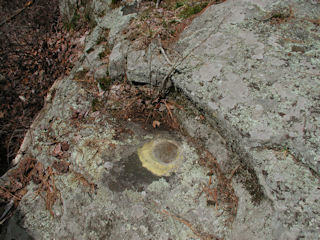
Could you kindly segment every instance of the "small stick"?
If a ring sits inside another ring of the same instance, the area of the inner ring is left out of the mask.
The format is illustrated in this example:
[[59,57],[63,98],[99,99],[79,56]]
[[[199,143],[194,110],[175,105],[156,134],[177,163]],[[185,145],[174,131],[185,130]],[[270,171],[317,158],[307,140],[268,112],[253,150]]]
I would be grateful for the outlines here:
[[152,81],[151,83],[152,80],[152,53],[151,44],[149,44],[149,81],[151,85]]
[[230,175],[229,180],[231,180],[234,175],[239,168],[241,166],[239,165],[235,167],[232,171]]
[[204,233],[206,234],[203,234],[196,230],[195,228],[189,221],[182,218],[172,213],[171,213],[164,209],[161,210],[162,213],[172,217],[178,221],[182,223],[188,227],[193,233],[194,234],[202,240],[211,240],[216,239],[214,240],[219,240],[219,238],[215,236],[210,234],[211,235]]
[[165,105],[172,120],[174,120],[172,113],[169,107],[166,102],[167,101],[163,101]]
[[170,61],[165,52],[163,48],[162,47],[161,41],[159,36],[158,35],[158,40],[159,48],[161,52],[164,56],[164,57],[168,63],[172,66],[173,66],[172,62]]
[[18,197],[13,194],[8,190],[7,189],[0,186],[0,190],[1,189],[6,193],[7,193],[12,197],[20,201],[21,201],[21,198]]
[[164,56],[167,62],[172,66],[173,66],[172,62],[169,60],[163,48],[160,46],[159,48],[161,52]]

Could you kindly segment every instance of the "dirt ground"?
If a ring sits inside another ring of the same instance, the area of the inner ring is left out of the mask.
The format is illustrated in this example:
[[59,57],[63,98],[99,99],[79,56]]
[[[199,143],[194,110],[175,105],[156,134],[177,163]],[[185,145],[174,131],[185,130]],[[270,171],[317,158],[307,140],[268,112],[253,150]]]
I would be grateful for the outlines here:
[[70,45],[70,39],[75,33],[65,31],[59,17],[59,7],[58,0],[33,0],[29,1],[25,0],[4,0],[0,2],[0,176],[4,174],[10,165],[10,163],[15,157],[26,132],[30,126],[37,113],[42,107],[44,103],[44,98],[48,90],[55,80],[67,73],[75,60],[71,55],[77,45]]

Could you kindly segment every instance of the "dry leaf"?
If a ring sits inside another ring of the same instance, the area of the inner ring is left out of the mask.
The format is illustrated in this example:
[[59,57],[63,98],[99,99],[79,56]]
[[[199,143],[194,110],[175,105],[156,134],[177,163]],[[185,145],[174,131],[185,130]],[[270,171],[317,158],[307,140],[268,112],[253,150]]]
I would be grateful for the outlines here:
[[63,153],[61,149],[61,143],[58,143],[54,148],[53,153],[52,151],[52,155],[56,157],[62,155]]
[[155,122],[154,120],[152,124],[153,128],[155,128],[160,126],[160,122],[155,120]]
[[161,103],[159,109],[160,112],[164,111],[165,109],[166,111],[166,107],[165,104]]
[[169,109],[172,110],[175,108],[173,104],[167,102],[166,104]]
[[57,173],[67,173],[69,170],[69,165],[71,164],[63,160],[59,161],[55,161],[52,165],[53,168],[59,172]]
[[109,146],[114,149],[116,148],[116,145],[112,143],[109,143]]
[[69,144],[67,142],[63,142],[62,141],[61,146],[62,151],[68,151],[69,149]]

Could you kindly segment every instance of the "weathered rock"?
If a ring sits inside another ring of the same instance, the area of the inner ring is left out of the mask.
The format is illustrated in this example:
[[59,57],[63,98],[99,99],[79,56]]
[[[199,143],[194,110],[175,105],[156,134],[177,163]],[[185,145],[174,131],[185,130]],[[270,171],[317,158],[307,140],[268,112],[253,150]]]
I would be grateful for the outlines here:
[[[61,199],[57,200],[53,208],[54,218],[50,215],[42,198],[36,194],[37,187],[31,184],[28,192],[20,203],[18,210],[1,234],[2,239],[9,239],[17,237],[12,229],[24,229],[26,238],[45,239],[55,238],[60,239],[126,239],[130,238],[141,239],[175,239],[179,237],[186,239],[194,235],[190,226],[199,226],[200,231],[223,236],[228,232],[228,227],[223,223],[230,217],[219,210],[207,205],[205,194],[201,194],[203,184],[209,181],[208,170],[197,163],[198,156],[193,148],[183,137],[171,132],[163,131],[147,131],[138,125],[128,123],[126,127],[131,131],[118,137],[117,133],[119,127],[116,123],[110,124],[113,120],[111,116],[92,112],[93,98],[86,90],[81,83],[86,83],[86,75],[94,74],[103,64],[99,56],[104,49],[99,43],[97,35],[102,34],[98,26],[86,40],[85,52],[68,77],[57,83],[50,91],[52,98],[48,98],[47,104],[33,124],[32,130],[28,134],[30,140],[25,142],[24,154],[30,154],[47,167],[60,160],[53,153],[55,145],[52,141],[69,142],[68,158],[72,171],[62,175],[55,175],[55,184],[60,193]],[[182,150],[184,160],[172,176],[164,178],[146,176],[145,170],[139,164],[137,150],[145,143],[158,137],[176,140]],[[92,193],[87,181],[96,184],[96,190]],[[190,223],[189,227],[182,220],[178,221],[174,216],[181,216]]]
[[119,78],[124,76],[126,71],[126,63],[128,48],[128,42],[124,41],[125,42],[120,42],[118,43],[113,47],[111,55],[109,57],[109,73],[110,77],[114,79]]
[[148,48],[142,50],[138,50],[133,47],[130,47],[128,41],[120,41],[113,49],[109,59],[110,60],[109,69],[110,75],[114,78],[118,78],[124,76],[125,72],[129,81],[135,83],[142,83],[151,85],[156,86],[160,86],[164,77],[166,76],[169,71],[171,66],[161,54],[159,54],[159,47],[155,43],[151,43]]
[[[316,234],[320,220],[314,215],[314,224],[306,223],[313,213],[301,210],[297,205],[302,204],[302,208],[316,209],[318,204],[316,200],[305,202],[306,196],[318,193],[317,187],[320,173],[319,151],[318,102],[319,82],[315,79],[319,78],[319,34],[317,26],[311,19],[317,19],[320,12],[319,4],[300,2],[281,2],[275,1],[249,4],[245,1],[228,1],[221,4],[212,6],[192,22],[181,35],[176,47],[182,56],[188,56],[178,67],[179,73],[172,76],[174,84],[180,88],[207,113],[208,120],[220,130],[226,141],[242,158],[241,162],[253,169],[267,197],[276,205],[281,204],[281,210],[275,207],[274,220],[282,230],[272,225],[273,238],[283,238],[304,235],[311,240]],[[147,83],[148,69],[147,50],[128,52],[127,67],[127,74],[134,81]],[[269,185],[265,183],[265,174],[270,175],[265,167],[271,165],[275,158],[284,163],[275,168],[284,175],[281,181],[268,179],[287,186],[285,198],[270,197],[270,192],[285,191],[276,189],[274,183],[271,191]],[[282,151],[289,154],[283,161],[278,153]],[[308,181],[301,186],[301,176]],[[257,151],[265,154],[262,161]],[[291,234],[288,226],[295,226]],[[295,198],[303,199],[300,203]]]
[[64,20],[64,21],[68,22],[72,22],[71,21],[74,15],[77,8],[77,0],[64,0],[66,1],[61,1],[59,2],[60,14]]
[[262,185],[267,197],[273,204],[274,209],[273,224],[273,239],[286,239],[291,238],[295,239],[303,236],[307,239],[313,239],[318,237],[320,230],[318,217],[320,213],[318,200],[320,196],[319,179],[310,172],[309,170],[298,163],[294,156],[288,153],[274,150],[257,150],[251,152],[252,156],[255,161],[254,168],[259,179],[260,184]]
[[[178,44],[178,48],[183,56],[193,52],[178,68],[184,73],[173,77],[174,83],[178,86],[203,109],[207,112],[209,121],[220,129],[228,144],[238,152],[244,161],[253,167],[266,195],[275,206],[273,221],[279,226],[272,226],[273,239],[297,238],[303,236],[309,239],[317,238],[319,231],[318,202],[320,166],[319,157],[319,132],[318,123],[320,119],[317,111],[319,107],[318,94],[320,86],[316,79],[319,78],[319,65],[318,51],[320,42],[318,28],[311,22],[302,19],[316,19],[320,12],[320,4],[315,6],[304,2],[279,2],[275,1],[260,5],[249,4],[245,1],[227,1],[222,4],[211,7],[195,20],[183,33]],[[294,17],[273,25],[271,17],[277,14],[289,12],[290,3],[294,11]],[[302,46],[305,51],[293,46]],[[216,29],[222,20],[220,30]],[[281,152],[287,156],[281,156]]]
[[[62,238],[69,239],[125,239],[129,238],[144,239],[182,238],[187,239],[194,235],[189,227],[182,220],[178,221],[174,216],[181,216],[194,226],[199,226],[202,232],[224,236],[228,231],[228,227],[223,223],[230,217],[212,206],[207,206],[205,194],[201,194],[203,184],[209,181],[208,170],[197,164],[198,156],[195,151],[182,136],[165,131],[147,131],[137,124],[127,124],[126,128],[130,129],[127,134],[122,135],[121,140],[116,140],[117,125],[110,124],[110,116],[101,114],[93,115],[90,110],[91,98],[73,78],[76,68],[68,78],[63,80],[55,90],[56,96],[48,108],[44,109],[43,118],[34,124],[35,128],[32,133],[33,139],[29,146],[27,154],[31,154],[39,161],[48,166],[58,159],[50,154],[53,148],[48,142],[55,137],[57,142],[70,142],[68,162],[72,164],[72,172],[55,177],[55,184],[60,191],[61,199],[56,202],[53,209],[55,217],[51,217],[42,198],[35,193],[36,186],[31,185],[28,192],[19,205],[17,218],[24,221],[10,221],[7,229],[26,228],[26,234],[36,239]],[[184,159],[174,175],[164,178],[155,176],[147,177],[144,169],[139,165],[137,149],[150,140],[158,138],[174,139],[181,147]],[[75,172],[81,173],[83,178],[96,184],[96,189],[93,193],[81,180]],[[72,119],[75,109],[81,114],[82,120]],[[11,231],[7,231],[3,239],[9,239],[14,236]]]
[[[187,111],[178,113],[179,118],[188,135],[196,139],[217,158],[223,172],[229,173],[238,168],[233,180],[233,186],[239,199],[237,215],[232,225],[225,224],[228,218],[221,209],[208,206],[202,187],[209,182],[208,169],[198,165],[199,156],[187,137],[173,132],[145,130],[139,125],[128,122],[126,128],[131,130],[120,136],[118,127],[112,123],[112,117],[91,111],[94,99],[73,77],[84,70],[103,78],[106,67],[99,57],[104,50],[104,46],[99,45],[99,38],[108,29],[110,46],[113,47],[108,68],[111,78],[118,78],[126,74],[129,81],[157,85],[169,71],[170,66],[159,52],[158,46],[154,43],[146,50],[135,50],[121,36],[121,29],[128,24],[132,15],[123,15],[119,9],[113,10],[97,21],[98,25],[86,40],[86,52],[69,76],[52,90],[56,93],[53,101],[48,103],[32,128],[32,139],[24,150],[46,166],[51,165],[57,158],[48,153],[52,152],[51,141],[70,142],[69,161],[74,172],[56,177],[56,184],[61,192],[62,201],[54,205],[55,218],[51,217],[42,198],[38,196],[33,201],[34,191],[33,186],[22,201],[15,216],[8,224],[8,230],[1,237],[8,239],[15,237],[12,230],[26,228],[26,240],[29,236],[39,239],[170,239],[193,239],[197,237],[191,229],[190,224],[202,233],[209,233],[227,239],[318,239],[320,230],[319,197],[319,107],[319,27],[311,20],[320,17],[320,3],[300,1],[267,1],[254,3],[243,0],[230,0],[211,6],[185,29],[175,49],[183,56],[187,56],[178,67],[178,73],[171,76],[172,81],[201,109],[201,114],[186,100]],[[168,177],[149,176],[139,164],[137,151],[145,142],[159,138],[173,139],[183,149],[184,161],[174,174]],[[85,184],[79,186],[76,171],[98,186],[93,194]],[[74,124],[73,116],[75,111],[82,120]],[[211,184],[216,184],[217,178],[213,175]],[[207,122],[198,117],[204,113]]]
[[[121,40],[120,32],[128,25],[130,20],[135,14],[125,15],[124,16],[120,8],[109,10],[106,15],[103,16],[97,20],[97,25],[88,36],[85,41],[85,51],[83,64],[83,68],[88,71],[93,75],[96,80],[104,78],[108,75],[114,79],[119,77],[124,76],[126,65],[126,57],[128,45],[124,42],[119,43],[114,46],[114,43],[118,36]],[[108,49],[105,48],[109,48],[114,49],[109,57],[109,65],[107,66],[104,61],[102,61],[100,56]],[[103,45],[99,43],[104,41],[108,41],[108,45]],[[113,24],[116,22],[118,24]]]
[[[216,6],[212,6],[189,26],[182,35],[178,47],[185,56],[199,41],[204,41],[181,66],[186,72],[173,78],[175,83],[204,108],[221,124],[229,136],[237,134],[244,147],[276,146],[290,149],[300,160],[319,174],[319,166],[318,129],[315,124],[318,118],[317,113],[313,110],[318,108],[317,91],[319,84],[316,80],[319,63],[316,52],[319,41],[315,34],[305,29],[316,29],[313,23],[301,20],[305,17],[304,9],[310,9],[309,19],[316,18],[320,12],[319,5],[315,7],[311,5],[296,6],[295,17],[287,23],[273,24],[265,20],[258,20],[270,12],[283,9],[278,4],[263,10],[255,5],[250,5],[239,2],[230,1]],[[305,47],[310,50],[305,54],[292,52],[292,38],[305,42]],[[223,23],[218,32],[215,31],[220,19]],[[214,18],[215,25],[208,25],[208,19]]]
[[86,19],[86,21],[91,21],[95,23],[96,23],[99,18],[101,18],[108,9],[111,2],[110,0],[81,0],[83,1],[75,0],[61,0],[59,3],[60,13],[64,22],[67,24],[74,23],[79,20],[80,15],[84,16]]
[[108,42],[111,47],[113,47],[117,42],[117,41],[121,39],[121,31],[128,25],[130,21],[136,14],[134,13],[126,15],[125,16],[121,10],[123,8],[117,8],[112,10],[111,10],[106,14],[98,21],[98,25],[102,28],[105,29],[109,29],[110,31],[108,35]]
[[147,49],[143,50],[138,50],[130,49],[128,53],[127,60],[127,66],[126,73],[129,81],[133,82],[142,83],[147,83],[156,86],[160,86],[163,78],[166,76],[170,68],[170,66],[166,61],[163,55],[159,54],[159,49],[156,44],[151,43]]

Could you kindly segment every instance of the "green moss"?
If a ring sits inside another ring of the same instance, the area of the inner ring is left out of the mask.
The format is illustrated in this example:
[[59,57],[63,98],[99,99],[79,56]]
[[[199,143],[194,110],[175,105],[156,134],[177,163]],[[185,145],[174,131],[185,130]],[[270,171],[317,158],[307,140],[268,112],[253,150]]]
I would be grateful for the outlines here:
[[183,6],[185,4],[182,2],[176,2],[175,10],[176,9],[177,9]]
[[186,6],[186,8],[180,13],[180,17],[184,18],[185,19],[200,12],[206,7],[208,3],[198,3],[198,4],[190,6]]
[[166,29],[169,27],[167,22],[164,20],[162,22],[163,27]]
[[280,8],[275,10],[271,12],[271,18],[276,19],[274,18],[279,19],[283,19],[281,20],[288,18],[290,18],[292,14],[292,10],[290,8],[284,7],[286,8]]
[[276,12],[277,13],[273,13],[272,18],[278,18],[282,19],[288,17],[286,15],[282,13]]
[[162,0],[160,5],[164,8],[170,10],[175,10],[185,5],[186,1],[187,2],[191,0]]

